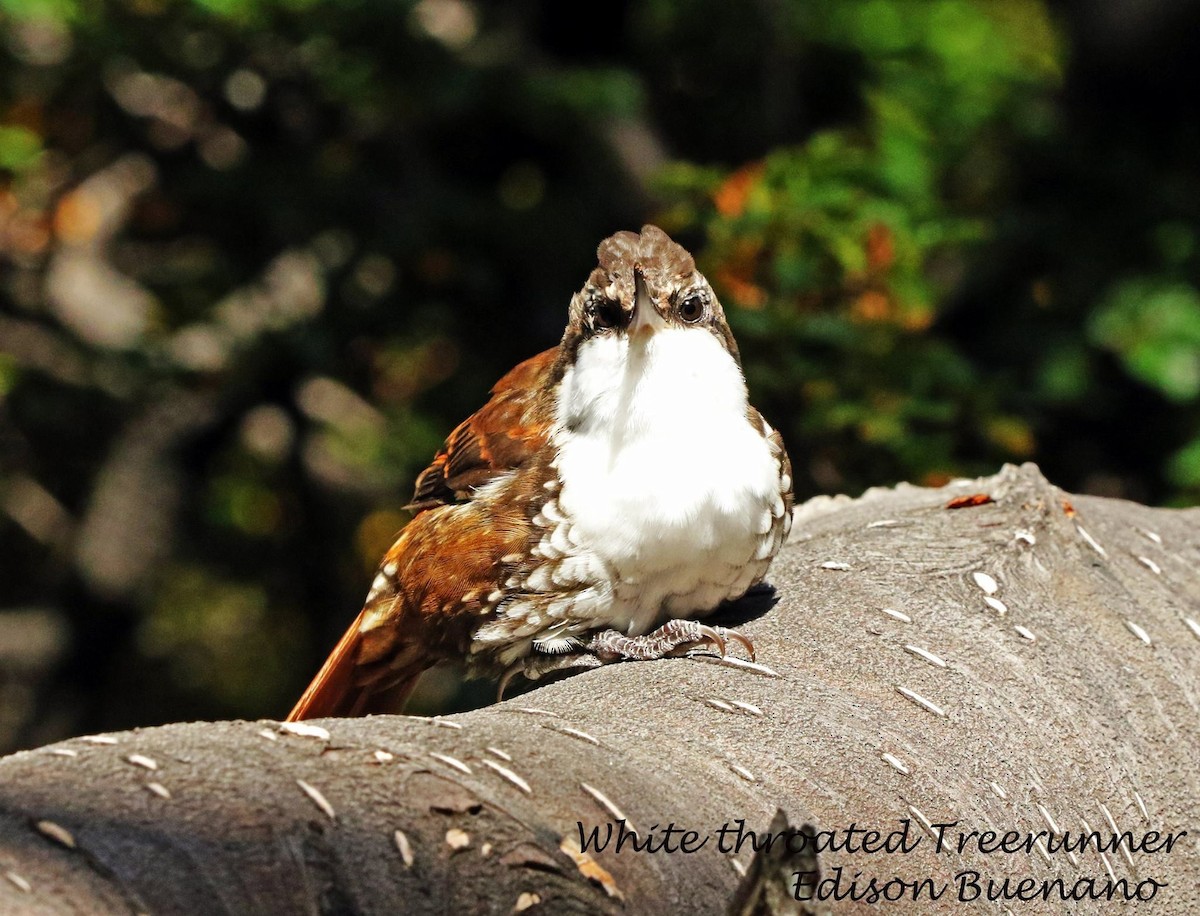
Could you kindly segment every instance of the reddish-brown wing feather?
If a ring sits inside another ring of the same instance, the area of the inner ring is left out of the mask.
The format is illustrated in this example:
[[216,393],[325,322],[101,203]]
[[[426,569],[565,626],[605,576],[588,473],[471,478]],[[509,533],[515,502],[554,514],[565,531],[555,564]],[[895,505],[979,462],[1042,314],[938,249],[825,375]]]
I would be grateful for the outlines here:
[[522,362],[507,373],[492,389],[492,396],[485,406],[459,425],[450,435],[429,466],[417,478],[413,499],[406,508],[417,511],[469,499],[471,491],[504,472],[521,466],[547,444],[551,405],[536,397],[537,393],[547,387],[560,352],[556,346]]
[[488,596],[493,595],[507,575],[502,557],[525,552],[529,537],[529,521],[520,503],[505,499],[486,504],[476,501],[439,507],[419,514],[405,529],[380,566],[383,579],[288,717],[289,721],[326,716],[348,716],[399,711],[420,674],[443,658],[466,656],[473,627],[482,622]]
[[[484,505],[472,500],[473,489],[503,474],[531,463],[547,446],[554,404],[536,395],[547,386],[559,355],[556,347],[519,364],[495,385],[488,403],[454,430],[429,467],[419,476],[410,508],[418,512],[388,552],[379,568],[383,579],[291,712],[288,721],[329,716],[349,716],[400,709],[420,674],[443,657],[466,653],[471,626],[479,622],[482,597],[494,592],[503,577],[500,558],[526,549],[529,525],[518,499]],[[532,473],[528,484],[540,486],[540,475]]]

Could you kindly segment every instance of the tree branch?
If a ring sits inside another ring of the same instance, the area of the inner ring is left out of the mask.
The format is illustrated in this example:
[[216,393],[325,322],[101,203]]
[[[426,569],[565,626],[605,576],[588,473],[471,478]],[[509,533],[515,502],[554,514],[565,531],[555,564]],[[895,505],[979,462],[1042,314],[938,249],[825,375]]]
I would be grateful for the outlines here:
[[[811,502],[798,511],[795,534],[772,569],[779,603],[746,600],[737,608],[768,672],[693,659],[616,665],[580,674],[495,706],[443,719],[399,717],[320,721],[311,735],[282,731],[277,723],[194,723],[66,742],[0,760],[0,908],[31,912],[275,913],[572,912],[723,913],[735,898],[743,875],[790,874],[786,866],[753,863],[749,841],[732,854],[739,827],[765,832],[780,808],[790,824],[841,848],[820,850],[821,880],[865,891],[870,878],[948,886],[941,899],[897,904],[891,912],[956,912],[959,872],[1032,880],[1157,882],[1154,912],[1186,913],[1196,904],[1200,797],[1200,510],[1170,511],[1099,498],[1065,496],[1029,465],[935,491],[910,487]],[[959,833],[1130,832],[1135,850],[1048,852],[986,852],[970,837],[959,852]],[[709,838],[698,852],[579,852],[580,830],[605,829],[623,816],[642,842],[681,844],[668,825]],[[909,853],[864,852],[850,825],[894,833],[908,821]],[[1065,904],[993,902],[995,912],[1104,912],[1107,900]],[[737,912],[802,912],[770,878],[774,902],[747,903],[744,884]],[[1183,832],[1170,851],[1142,851],[1148,831]],[[950,500],[977,492],[995,501],[951,510]],[[852,905],[828,901],[802,905],[815,912]],[[937,824],[949,822],[942,853],[936,851]]]

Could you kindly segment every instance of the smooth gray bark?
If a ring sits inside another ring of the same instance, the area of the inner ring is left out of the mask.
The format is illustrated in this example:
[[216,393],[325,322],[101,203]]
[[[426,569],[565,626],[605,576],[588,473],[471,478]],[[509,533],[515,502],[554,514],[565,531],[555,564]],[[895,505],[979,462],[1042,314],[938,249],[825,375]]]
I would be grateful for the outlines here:
[[[974,869],[987,878],[1075,883],[1080,877],[1161,883],[1147,913],[1196,913],[1200,893],[1200,510],[1169,511],[1101,498],[1067,497],[1029,466],[937,490],[908,487],[810,503],[798,512],[795,533],[772,569],[779,603],[749,601],[741,612],[760,615],[741,626],[777,677],[692,658],[616,665],[580,674],[492,707],[440,720],[393,717],[321,721],[329,737],[281,733],[276,723],[195,723],[66,742],[0,760],[0,912],[268,913],[529,912],[724,913],[753,854],[720,852],[717,831],[727,824],[765,831],[779,808],[792,825],[844,833],[852,824],[892,832],[909,822],[910,854],[823,851],[822,876],[866,892],[870,877],[948,885],[940,899],[894,904],[887,912],[958,912],[956,873]],[[646,840],[671,823],[710,838],[696,854],[607,850],[581,865],[559,847],[620,812]],[[959,832],[1096,831],[1107,837],[1115,828],[1131,832],[1137,852],[982,853],[973,842],[957,851]],[[1117,905],[1104,900],[1066,903],[977,900],[976,913],[1107,912]],[[1176,834],[1172,850],[1141,851],[1148,831]],[[955,822],[941,854],[923,823]],[[949,500],[973,492],[990,495],[994,503],[951,510]],[[866,912],[866,904],[846,901],[810,905],[815,911]]]

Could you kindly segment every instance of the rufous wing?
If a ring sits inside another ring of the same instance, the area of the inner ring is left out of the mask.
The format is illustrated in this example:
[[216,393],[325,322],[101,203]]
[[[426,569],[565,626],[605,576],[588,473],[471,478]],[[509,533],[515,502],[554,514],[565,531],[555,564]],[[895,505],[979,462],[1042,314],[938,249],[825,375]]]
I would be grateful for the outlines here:
[[368,600],[289,715],[290,720],[399,711],[422,672],[443,659],[464,656],[469,645],[471,630],[481,622],[506,575],[505,557],[524,550],[529,540],[529,522],[523,507],[510,500],[490,505],[476,501],[439,507],[419,514],[405,529],[385,557]]
[[548,386],[558,360],[559,350],[556,346],[520,363],[497,382],[487,403],[452,432],[431,463],[417,478],[413,499],[406,508],[417,511],[470,499],[471,491],[505,472],[521,467],[547,445],[554,405],[537,396]]
[[288,716],[288,720],[399,711],[422,672],[463,642],[466,625],[463,616],[479,618],[479,595],[496,589],[500,556],[521,550],[526,540],[523,513],[500,512],[471,503],[475,488],[531,462],[548,447],[553,405],[539,395],[548,385],[559,355],[555,347],[517,365],[493,387],[491,400],[453,431],[430,465],[418,477],[410,509],[417,513],[385,557],[379,573],[384,583],[373,589],[362,611],[347,630]]

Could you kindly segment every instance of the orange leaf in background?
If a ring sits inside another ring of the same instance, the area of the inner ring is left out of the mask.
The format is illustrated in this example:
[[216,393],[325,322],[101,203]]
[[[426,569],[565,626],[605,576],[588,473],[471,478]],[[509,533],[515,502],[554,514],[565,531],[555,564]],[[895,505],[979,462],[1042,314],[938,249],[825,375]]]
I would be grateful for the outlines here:
[[985,431],[989,439],[1004,448],[1011,454],[1018,456],[1025,457],[1032,455],[1036,450],[1036,441],[1032,432],[1026,424],[1015,418],[995,418],[987,423]]
[[971,508],[995,502],[990,495],[984,493],[980,493],[956,497],[952,499],[946,504],[945,508],[950,509]]
[[892,315],[891,303],[885,294],[876,290],[866,290],[852,303],[851,314],[856,320],[871,322],[877,322],[889,319]]
[[911,310],[904,313],[901,319],[901,325],[905,330],[914,331],[923,331],[928,329],[931,325],[933,321],[933,313],[926,307],[923,306],[916,310]]
[[886,224],[878,222],[872,224],[868,231],[866,243],[867,264],[870,270],[874,272],[885,272],[895,261],[895,251],[892,231]]
[[759,243],[750,239],[744,239],[737,242],[726,260],[710,274],[732,297],[737,305],[752,309],[762,308],[766,303],[768,297],[766,291],[755,282],[761,250]]
[[713,197],[716,208],[721,215],[728,218],[740,216],[744,211],[751,188],[764,171],[763,162],[755,162],[742,167],[730,175],[715,192]]
[[100,227],[101,218],[100,209],[96,201],[85,191],[78,190],[68,194],[61,199],[54,214],[54,233],[65,242],[76,244],[84,244],[92,239]]
[[721,269],[715,275],[719,285],[728,290],[737,305],[752,309],[760,309],[765,305],[767,298],[764,288],[740,278],[727,269]]
[[1062,502],[1062,508],[1065,515],[1069,518],[1074,518],[1077,513],[1075,509],[1069,500],[1063,497]]
[[930,471],[922,476],[922,485],[928,487],[940,487],[946,485],[953,479],[952,475],[943,471]]

